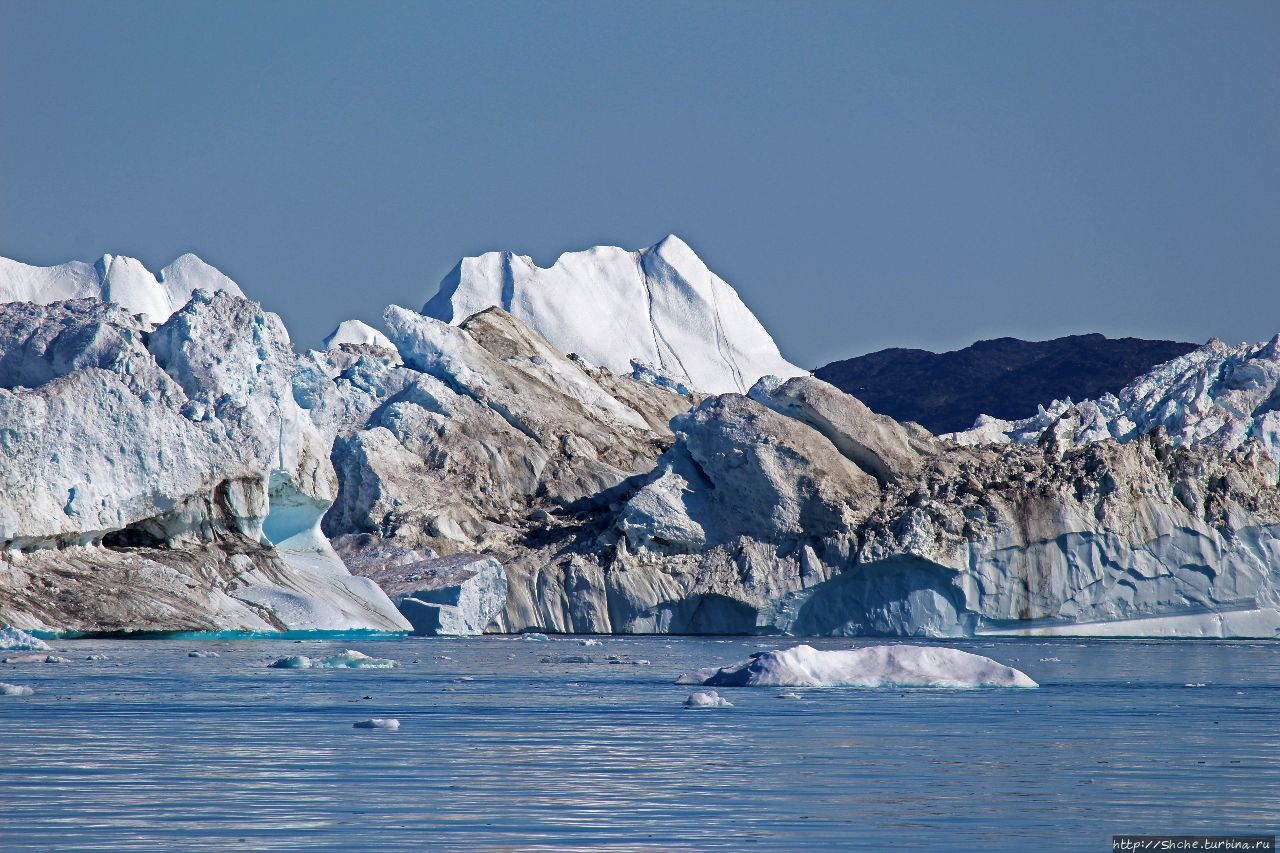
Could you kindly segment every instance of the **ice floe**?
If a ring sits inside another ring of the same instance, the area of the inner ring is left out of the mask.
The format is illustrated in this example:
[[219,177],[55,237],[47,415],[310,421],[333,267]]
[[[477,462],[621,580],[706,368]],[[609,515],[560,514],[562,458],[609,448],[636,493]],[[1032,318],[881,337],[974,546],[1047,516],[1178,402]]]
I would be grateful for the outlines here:
[[676,683],[718,686],[925,688],[1038,687],[1037,683],[1021,671],[982,656],[951,648],[908,645],[880,645],[854,649],[822,651],[807,645],[799,645],[785,650],[756,653],[747,661],[718,669],[705,669],[683,675]]
[[374,718],[353,723],[353,728],[362,729],[394,730],[398,730],[400,726],[400,720],[393,718]]
[[684,702],[684,707],[694,709],[721,708],[735,707],[717,692],[718,691],[697,691],[690,695]]
[[354,650],[345,650],[340,654],[324,657],[313,657],[302,655],[282,657],[270,663],[267,667],[285,669],[305,669],[316,668],[339,669],[345,668],[356,669],[388,669],[398,667],[398,662],[388,659],[375,658]]
[[31,687],[0,682],[0,696],[28,696],[32,695],[34,691]]

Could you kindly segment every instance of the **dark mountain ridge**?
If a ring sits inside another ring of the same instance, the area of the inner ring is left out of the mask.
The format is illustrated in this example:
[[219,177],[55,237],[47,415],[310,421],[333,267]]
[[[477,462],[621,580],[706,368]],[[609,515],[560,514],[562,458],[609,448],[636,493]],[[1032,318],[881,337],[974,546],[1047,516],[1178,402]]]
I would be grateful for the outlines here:
[[940,353],[917,349],[891,348],[828,364],[813,374],[858,398],[873,410],[901,421],[915,421],[937,434],[967,429],[981,413],[1012,420],[1035,414],[1038,405],[1069,397],[1076,402],[1120,391],[1126,384],[1153,367],[1196,348],[1198,344],[1134,338],[1109,338],[1095,332],[1035,342],[1009,337],[980,341],[960,350]]

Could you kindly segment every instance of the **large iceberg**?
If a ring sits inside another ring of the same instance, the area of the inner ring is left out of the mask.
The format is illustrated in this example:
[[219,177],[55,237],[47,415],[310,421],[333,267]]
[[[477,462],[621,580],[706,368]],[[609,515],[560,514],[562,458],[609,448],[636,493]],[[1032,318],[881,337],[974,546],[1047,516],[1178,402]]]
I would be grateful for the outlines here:
[[655,245],[635,252],[604,246],[563,254],[551,267],[540,268],[528,257],[506,252],[491,252],[462,260],[423,308],[423,314],[457,325],[483,309],[498,306],[536,331],[563,353],[574,353],[619,375],[630,375],[634,359],[687,386],[707,393],[746,392],[762,375],[797,376],[807,372],[784,360],[771,337],[729,284],[712,272],[685,242],[672,234]]
[[798,645],[788,649],[756,653],[747,661],[708,673],[703,671],[682,677],[678,683],[698,683],[709,686],[912,688],[935,688],[1038,687],[1037,683],[1022,672],[986,657],[947,647],[904,645],[883,645],[845,650],[819,650],[807,645]]
[[[295,354],[281,322],[229,288],[197,291],[161,324],[101,298],[0,305],[0,622],[41,630],[410,629],[410,623],[368,574],[380,577],[429,630],[583,633],[752,633],[942,637],[1013,633],[1280,637],[1280,504],[1276,457],[1278,340],[1251,348],[1210,345],[1143,376],[1114,401],[1097,401],[965,444],[877,415],[853,397],[782,362],[764,330],[682,242],[671,239],[639,254],[604,248],[565,256],[549,270],[500,254],[464,261],[424,314],[392,306],[384,313],[385,339],[358,323],[344,324],[325,351]],[[112,264],[92,285],[83,270],[40,278],[10,273],[10,293],[48,300],[81,279],[96,297],[129,300]],[[356,542],[366,564],[396,553],[396,572],[348,571],[326,537]]]

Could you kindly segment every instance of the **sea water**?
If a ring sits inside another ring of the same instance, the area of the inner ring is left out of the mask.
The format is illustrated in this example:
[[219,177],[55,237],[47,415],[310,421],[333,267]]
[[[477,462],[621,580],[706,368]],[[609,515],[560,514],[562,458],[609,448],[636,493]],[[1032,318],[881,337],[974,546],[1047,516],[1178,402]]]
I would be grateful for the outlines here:
[[[946,642],[1019,668],[1040,683],[1040,689],[905,690],[718,688],[734,707],[690,711],[682,705],[693,689],[671,683],[685,670],[731,662],[794,642],[768,638],[606,637],[590,648],[571,638],[211,640],[57,640],[51,645],[71,663],[0,665],[0,681],[32,686],[32,697],[0,697],[0,850],[234,850],[621,849],[1109,850],[1111,834],[1274,833],[1280,828],[1280,644],[1256,642],[1009,640]],[[287,655],[327,656],[349,648],[400,663],[392,670],[270,669],[267,663]],[[372,718],[400,720],[399,730],[353,728]],[[808,640],[819,648],[849,648],[859,640]],[[218,657],[188,657],[195,650],[218,652]]]

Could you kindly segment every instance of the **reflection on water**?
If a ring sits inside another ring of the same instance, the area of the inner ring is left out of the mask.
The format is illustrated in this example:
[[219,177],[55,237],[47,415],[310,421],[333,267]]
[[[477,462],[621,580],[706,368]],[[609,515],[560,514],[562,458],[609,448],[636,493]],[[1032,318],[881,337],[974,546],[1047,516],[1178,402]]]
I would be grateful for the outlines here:
[[[953,644],[1021,668],[1043,685],[1039,690],[941,691],[805,691],[802,700],[777,699],[777,689],[719,688],[736,708],[687,712],[680,705],[691,689],[670,683],[683,670],[737,660],[762,647],[761,639],[606,638],[600,648],[582,648],[573,639],[536,643],[500,638],[457,640],[371,638],[359,641],[66,641],[54,643],[71,664],[0,665],[0,680],[35,686],[34,697],[0,697],[0,850],[495,849],[810,849],[826,846],[880,851],[895,846],[948,850],[1107,850],[1111,833],[1274,832],[1280,827],[1280,646],[1260,643],[1003,640]],[[347,645],[403,663],[397,670],[271,670],[264,664],[283,654],[329,655]],[[402,722],[399,732],[353,730],[357,720],[391,716]],[[650,660],[650,667],[608,663],[609,654]],[[215,649],[219,658],[187,658],[191,648]],[[576,654],[593,662],[543,663]],[[849,640],[820,640],[821,647],[848,647]]]

